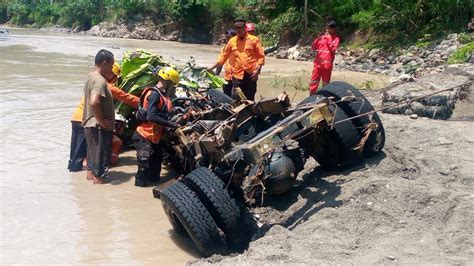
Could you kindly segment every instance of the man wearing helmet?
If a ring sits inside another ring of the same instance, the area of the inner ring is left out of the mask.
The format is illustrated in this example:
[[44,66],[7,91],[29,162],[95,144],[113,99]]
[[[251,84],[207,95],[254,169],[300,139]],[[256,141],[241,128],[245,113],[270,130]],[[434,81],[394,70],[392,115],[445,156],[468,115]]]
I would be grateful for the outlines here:
[[[121,67],[119,63],[115,62],[112,69],[112,75],[107,78],[108,82],[108,87],[110,90],[114,99],[122,102],[130,106],[134,109],[138,109],[139,101],[139,97],[128,93],[119,88],[116,84],[118,80],[121,76]],[[119,136],[122,134],[125,126],[125,121],[118,121],[116,115],[115,124],[115,128],[113,137],[112,142],[112,151],[110,165],[112,166],[116,166],[118,162],[119,156],[123,143]]]
[[246,31],[247,33],[255,36],[255,27],[254,23],[250,22],[247,22],[246,25]]
[[179,74],[173,67],[163,67],[158,73],[158,81],[156,86],[147,88],[141,93],[139,109],[137,113],[137,117],[139,124],[133,137],[137,153],[137,158],[138,170],[135,179],[135,186],[144,187],[148,186],[149,182],[157,182],[160,178],[162,159],[162,149],[160,141],[163,134],[164,129],[169,129],[173,130],[177,128],[177,125],[169,121],[169,115],[172,110],[172,103],[169,97],[174,93],[174,87],[179,81]]

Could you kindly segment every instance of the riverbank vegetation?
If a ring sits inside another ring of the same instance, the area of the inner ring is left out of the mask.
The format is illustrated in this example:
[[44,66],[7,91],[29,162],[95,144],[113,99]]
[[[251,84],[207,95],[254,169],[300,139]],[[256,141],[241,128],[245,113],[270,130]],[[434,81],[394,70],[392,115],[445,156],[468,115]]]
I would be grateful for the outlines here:
[[204,34],[220,35],[223,29],[232,25],[232,20],[237,17],[242,17],[254,22],[266,46],[271,46],[283,42],[294,43],[306,35],[308,39],[324,29],[324,24],[329,16],[339,22],[342,35],[350,38],[356,34],[368,37],[361,38],[366,45],[386,46],[408,42],[416,43],[420,38],[425,43],[446,33],[463,31],[474,13],[473,0],[445,0],[441,1],[419,0],[415,1],[393,0],[291,0],[287,1],[267,0],[176,0],[172,1],[160,0],[78,0],[74,1],[62,0],[0,0],[0,23],[9,22],[14,25],[39,27],[57,25],[86,30],[103,21],[122,22],[151,20],[156,23],[177,23],[181,31],[192,31]]

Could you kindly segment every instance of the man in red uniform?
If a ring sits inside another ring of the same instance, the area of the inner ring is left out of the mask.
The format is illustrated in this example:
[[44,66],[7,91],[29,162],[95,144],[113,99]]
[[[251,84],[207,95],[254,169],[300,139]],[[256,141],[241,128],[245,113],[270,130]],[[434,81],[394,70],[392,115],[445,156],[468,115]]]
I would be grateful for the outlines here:
[[314,60],[314,68],[312,74],[310,86],[310,95],[316,93],[317,89],[319,85],[320,79],[322,79],[324,86],[330,82],[334,59],[335,57],[335,53],[339,46],[340,40],[339,36],[336,33],[336,21],[331,21],[327,23],[326,32],[324,35],[320,35],[313,41],[312,45],[312,49],[316,51],[316,56]]

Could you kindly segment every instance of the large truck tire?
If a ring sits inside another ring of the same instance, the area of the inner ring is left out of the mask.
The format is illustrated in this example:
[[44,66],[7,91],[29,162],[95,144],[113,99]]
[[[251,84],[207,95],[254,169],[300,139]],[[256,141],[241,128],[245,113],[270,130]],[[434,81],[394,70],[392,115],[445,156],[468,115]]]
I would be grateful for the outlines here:
[[312,94],[304,99],[299,103],[298,102],[297,106],[303,106],[301,105],[316,103],[320,101],[325,98],[324,96],[316,94]]
[[208,91],[208,95],[211,101],[212,101],[217,104],[222,104],[229,103],[233,101],[234,100],[223,92],[215,89],[209,89]]
[[186,175],[183,181],[190,189],[197,193],[198,197],[205,206],[213,218],[219,228],[225,233],[227,244],[234,245],[240,244],[241,239],[240,235],[241,221],[241,216],[239,208],[234,199],[232,199],[226,189],[226,185],[217,175],[207,168],[203,167],[200,167]]
[[317,140],[322,147],[323,145],[322,153],[319,153],[320,150],[316,149],[313,156],[324,169],[331,170],[343,170],[361,161],[360,153],[354,149],[359,143],[361,138],[353,124],[350,120],[338,123],[337,122],[349,118],[341,108],[337,108],[330,106],[330,110],[334,113],[334,126],[327,134],[327,140]]
[[[339,123],[336,122],[349,119],[344,110],[338,106],[329,105],[329,108],[334,115],[334,127],[328,131],[323,131],[303,139],[302,147],[309,147],[304,151],[310,155],[326,170],[342,170],[360,162],[361,157],[359,152],[355,151],[354,148],[359,143],[361,138],[359,133],[350,119]],[[312,102],[320,101],[325,96],[314,94],[301,101],[298,105],[308,104]]]
[[225,254],[227,251],[227,246],[224,237],[220,232],[218,227],[210,214],[203,204],[198,198],[195,193],[182,183],[178,182],[160,192],[160,196],[163,208],[174,229],[178,232],[186,231],[200,252],[205,256],[210,256],[214,254]]
[[[317,94],[328,97],[334,97],[337,102],[344,97],[353,95],[357,98],[351,101],[340,101],[338,104],[345,112],[349,117],[351,117],[373,111],[374,108],[367,98],[356,88],[353,86],[344,82],[337,81],[330,83],[317,91]],[[385,143],[385,131],[381,120],[377,113],[372,114],[374,115],[365,115],[352,120],[360,135],[363,136],[365,125],[374,122],[378,125],[370,134],[364,146],[363,151],[364,155],[371,156],[381,151]]]

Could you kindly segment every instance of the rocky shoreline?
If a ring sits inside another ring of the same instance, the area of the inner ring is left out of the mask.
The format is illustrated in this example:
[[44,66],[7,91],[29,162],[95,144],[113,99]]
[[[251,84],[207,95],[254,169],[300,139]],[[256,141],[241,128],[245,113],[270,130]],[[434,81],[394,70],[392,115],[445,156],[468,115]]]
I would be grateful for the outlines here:
[[[385,74],[393,77],[392,82],[400,79],[415,78],[430,74],[435,74],[444,71],[448,65],[448,59],[457,49],[463,46],[460,40],[461,34],[455,33],[424,47],[411,46],[391,52],[376,48],[370,49],[342,47],[337,53],[334,64],[336,69],[360,72]],[[158,25],[148,20],[135,20],[139,22],[132,22],[119,21],[115,23],[109,22],[102,22],[85,31],[80,28],[65,28],[58,25],[39,29],[45,31],[104,37],[172,41],[192,43],[203,43],[203,38],[198,35],[183,31],[178,24],[171,22]],[[291,47],[286,46],[267,48],[266,55],[271,57],[301,61],[313,61],[315,54],[310,46],[295,45]],[[226,38],[222,35],[212,36],[212,44],[222,44]],[[473,53],[467,63],[474,63],[474,55]]]
[[[190,30],[183,30],[178,24],[173,22],[163,23],[158,25],[151,21],[147,20],[139,20],[127,22],[123,21],[113,22],[102,22],[94,26],[88,30],[83,30],[79,27],[71,28],[65,28],[57,25],[50,27],[44,27],[39,30],[54,32],[66,33],[113,38],[127,38],[134,39],[155,40],[172,41],[201,44],[205,43],[209,36],[204,37],[194,33]],[[212,44],[219,44],[225,39],[225,35],[220,36],[212,36]]]
[[[378,49],[355,49],[341,48],[336,55],[335,64],[335,68],[350,70],[360,72],[372,72],[390,75],[391,76],[399,76],[403,74],[408,74],[414,77],[419,77],[423,75],[439,73],[443,71],[447,66],[447,62],[450,56],[462,45],[460,41],[460,34],[450,34],[444,39],[433,43],[424,47],[411,46],[394,52],[389,52]],[[296,45],[292,47],[279,47],[266,55],[271,56],[281,59],[286,59],[302,61],[313,61],[315,54],[310,46],[304,46]],[[469,62],[474,64],[474,55],[471,55]]]

